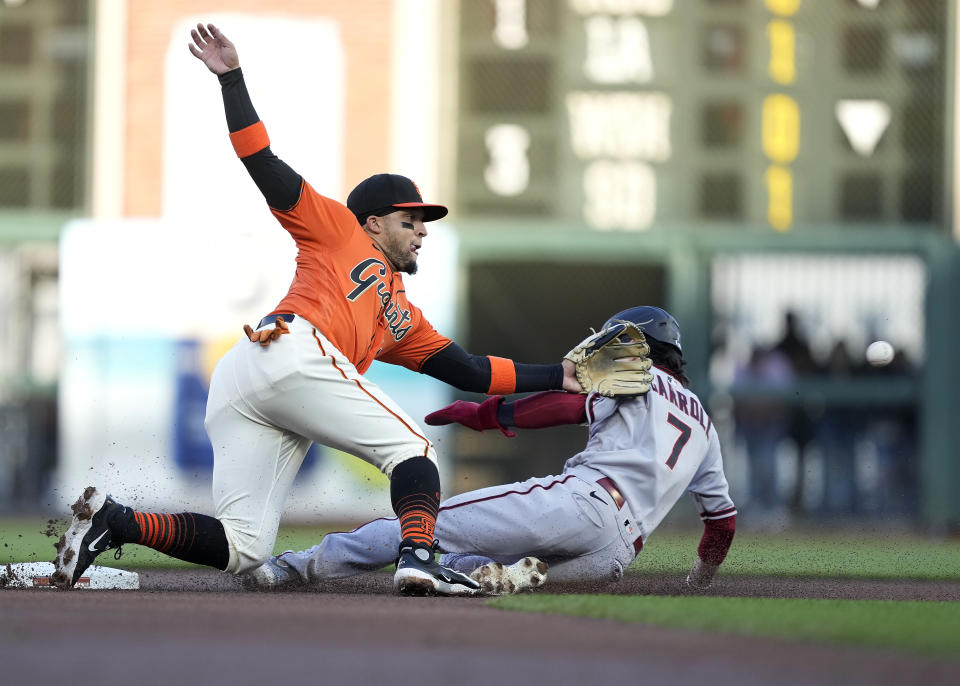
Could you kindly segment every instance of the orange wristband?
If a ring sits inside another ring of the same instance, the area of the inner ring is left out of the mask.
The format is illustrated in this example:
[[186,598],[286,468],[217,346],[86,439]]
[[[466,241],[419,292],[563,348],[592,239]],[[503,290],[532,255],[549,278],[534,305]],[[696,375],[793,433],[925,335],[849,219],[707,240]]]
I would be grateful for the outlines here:
[[490,385],[487,392],[488,395],[508,395],[514,393],[516,386],[516,372],[514,364],[512,360],[504,358],[492,356],[487,356],[490,362],[491,368],[491,376]]
[[270,143],[269,138],[262,120],[230,134],[230,139],[236,153],[239,158],[244,158],[253,154],[267,147]]

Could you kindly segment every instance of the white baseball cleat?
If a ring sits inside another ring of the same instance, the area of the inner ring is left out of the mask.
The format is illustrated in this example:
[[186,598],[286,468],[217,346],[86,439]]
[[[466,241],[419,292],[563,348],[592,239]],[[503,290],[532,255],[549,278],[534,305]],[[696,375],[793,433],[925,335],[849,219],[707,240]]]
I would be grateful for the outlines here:
[[71,506],[73,517],[69,528],[54,545],[58,555],[54,561],[55,571],[50,578],[53,585],[60,589],[69,589],[73,587],[99,554],[109,549],[117,549],[115,557],[119,559],[121,544],[113,540],[116,533],[111,528],[110,518],[113,513],[123,509],[111,497],[92,486],[88,486],[83,492],[79,499]]
[[513,594],[540,587],[546,582],[547,564],[535,557],[528,556],[511,565],[506,566],[498,562],[490,562],[478,568],[471,573],[470,577],[481,585],[480,594],[494,596]]
[[278,556],[272,556],[259,567],[247,573],[243,577],[244,586],[251,590],[275,590],[304,585],[297,573],[281,557],[294,551],[288,550]]

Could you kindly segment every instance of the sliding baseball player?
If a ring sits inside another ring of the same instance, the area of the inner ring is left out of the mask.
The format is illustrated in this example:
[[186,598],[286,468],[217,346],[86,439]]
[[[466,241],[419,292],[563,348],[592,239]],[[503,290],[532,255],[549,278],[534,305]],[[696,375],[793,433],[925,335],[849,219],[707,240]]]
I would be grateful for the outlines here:
[[[724,473],[717,431],[698,397],[688,389],[678,325],[672,316],[658,307],[637,307],[616,314],[603,328],[619,321],[632,323],[644,333],[654,365],[652,389],[644,395],[614,398],[550,391],[509,402],[497,395],[480,404],[458,401],[426,417],[430,425],[458,423],[478,431],[496,429],[512,437],[511,428],[536,428],[567,424],[588,424],[589,434],[585,448],[567,461],[562,474],[468,492],[446,500],[440,506],[436,530],[444,552],[440,562],[479,581],[483,593],[497,595],[537,587],[545,581],[548,564],[551,579],[558,581],[617,581],[682,494],[690,493],[705,527],[687,583],[696,590],[709,587],[732,542],[737,514]],[[393,560],[401,528],[396,518],[374,520],[349,533],[331,533],[310,550],[276,555],[250,575],[254,585],[267,588],[317,583],[384,567]]]

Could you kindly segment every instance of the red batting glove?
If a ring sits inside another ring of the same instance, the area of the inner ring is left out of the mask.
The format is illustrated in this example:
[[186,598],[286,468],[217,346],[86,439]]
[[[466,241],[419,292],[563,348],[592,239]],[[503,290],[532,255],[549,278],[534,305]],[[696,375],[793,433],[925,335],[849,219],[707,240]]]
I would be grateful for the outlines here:
[[466,401],[457,401],[426,416],[425,421],[428,425],[439,426],[457,423],[480,432],[489,429],[499,429],[506,437],[516,437],[515,433],[500,425],[497,418],[497,413],[499,406],[503,400],[503,396],[496,395],[489,398],[480,404]]

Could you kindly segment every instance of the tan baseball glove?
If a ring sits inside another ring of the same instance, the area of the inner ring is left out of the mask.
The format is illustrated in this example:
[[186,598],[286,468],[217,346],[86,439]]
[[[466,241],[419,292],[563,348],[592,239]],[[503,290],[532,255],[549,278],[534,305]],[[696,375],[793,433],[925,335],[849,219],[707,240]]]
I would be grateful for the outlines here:
[[618,320],[608,327],[588,337],[563,357],[575,365],[577,379],[584,393],[594,392],[607,397],[634,396],[643,394],[649,391],[653,378],[650,370],[652,363],[649,357],[650,350],[642,331],[632,322]]

